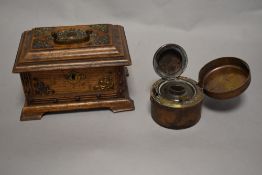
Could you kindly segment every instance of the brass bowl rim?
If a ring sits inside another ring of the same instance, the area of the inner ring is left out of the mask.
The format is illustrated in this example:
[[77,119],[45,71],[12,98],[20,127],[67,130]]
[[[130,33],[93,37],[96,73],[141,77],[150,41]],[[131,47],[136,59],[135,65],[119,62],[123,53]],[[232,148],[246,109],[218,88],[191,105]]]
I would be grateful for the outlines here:
[[191,100],[186,103],[182,103],[182,104],[172,100],[165,98],[160,95],[155,93],[158,88],[161,84],[165,83],[168,81],[175,81],[175,79],[168,80],[162,79],[159,80],[154,83],[151,89],[151,100],[153,100],[161,105],[168,107],[175,108],[185,108],[194,106],[204,100],[204,95],[202,89],[197,84],[197,82],[192,79],[186,77],[180,76],[176,78],[183,81],[184,81],[192,85],[195,89],[195,94]]

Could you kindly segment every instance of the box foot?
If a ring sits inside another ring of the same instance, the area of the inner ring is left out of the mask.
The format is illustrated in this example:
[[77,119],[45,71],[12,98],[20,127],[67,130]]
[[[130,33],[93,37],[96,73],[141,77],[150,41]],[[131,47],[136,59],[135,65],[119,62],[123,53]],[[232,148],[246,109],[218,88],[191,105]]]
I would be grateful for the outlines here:
[[36,112],[31,109],[33,108],[28,107],[30,108],[26,107],[23,107],[23,109],[21,113],[20,120],[21,121],[36,120],[41,120],[44,114],[43,112]]
[[110,108],[111,111],[115,113],[117,112],[128,111],[133,110],[135,109],[133,100],[129,99],[124,100],[126,101],[120,101],[122,102],[112,104],[112,106]]
[[21,121],[36,120],[40,120],[43,116],[45,113],[52,112],[73,111],[79,110],[98,109],[109,109],[113,112],[118,112],[134,110],[135,109],[133,100],[132,100],[128,98],[117,98],[119,99],[109,100],[99,100],[78,102],[62,103],[53,104],[33,105],[25,105],[23,108],[20,119]]

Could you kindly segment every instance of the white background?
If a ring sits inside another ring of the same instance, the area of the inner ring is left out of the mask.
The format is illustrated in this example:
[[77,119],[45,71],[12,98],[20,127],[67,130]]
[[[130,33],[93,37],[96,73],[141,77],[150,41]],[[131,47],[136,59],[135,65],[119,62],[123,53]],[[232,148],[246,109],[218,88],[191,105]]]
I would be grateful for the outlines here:
[[[260,175],[262,171],[262,81],[262,0],[186,0],[182,1],[162,0],[127,1],[107,0],[76,0],[72,1],[66,0],[53,1],[49,0],[22,1],[0,0],[0,7],[0,144],[0,175],[82,175],[86,174],[95,175],[147,175],[174,175]],[[78,112],[47,115],[40,121],[19,122],[20,112],[24,102],[24,98],[19,75],[11,73],[21,34],[25,30],[35,27],[86,24],[95,24],[102,23],[122,24],[125,29],[133,64],[129,69],[130,75],[128,79],[131,98],[135,101],[135,111],[118,113],[115,114],[107,110]],[[196,80],[200,69],[204,64],[213,59],[224,56],[234,56],[244,59],[250,66],[252,73],[252,83],[242,96],[226,102],[215,101],[206,98],[200,122],[192,128],[177,131],[163,128],[154,123],[150,116],[149,99],[149,93],[151,85],[160,78],[154,72],[152,64],[152,57],[157,48],[166,43],[175,43],[183,46],[188,55],[188,65],[186,71],[182,74]]]

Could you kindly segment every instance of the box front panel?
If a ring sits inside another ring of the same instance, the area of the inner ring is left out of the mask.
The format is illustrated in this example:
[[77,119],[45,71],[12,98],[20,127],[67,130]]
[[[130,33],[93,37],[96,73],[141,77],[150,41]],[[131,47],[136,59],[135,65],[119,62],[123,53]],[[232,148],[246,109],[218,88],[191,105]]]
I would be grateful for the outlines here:
[[115,98],[121,96],[121,85],[123,81],[124,69],[123,67],[98,67],[100,68],[79,69],[48,71],[38,72],[22,73],[21,76],[28,104],[56,103],[64,102],[93,100],[102,99],[108,99]]

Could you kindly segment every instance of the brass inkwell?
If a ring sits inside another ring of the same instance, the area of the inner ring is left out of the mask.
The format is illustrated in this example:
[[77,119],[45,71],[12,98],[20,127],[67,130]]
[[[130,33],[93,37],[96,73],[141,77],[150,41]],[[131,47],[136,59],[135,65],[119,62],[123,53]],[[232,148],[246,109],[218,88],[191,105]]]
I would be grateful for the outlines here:
[[235,97],[239,95],[249,86],[251,79],[250,70],[248,64],[239,58],[229,57],[218,58],[206,64],[199,72],[199,83],[187,77],[180,76],[187,66],[187,54],[181,46],[174,44],[167,44],[159,48],[156,52],[153,59],[153,64],[155,71],[161,78],[161,79],[154,83],[151,90],[151,115],[155,122],[164,127],[172,129],[182,129],[190,127],[196,124],[200,120],[202,103],[204,98],[204,94],[216,99],[227,99]]

